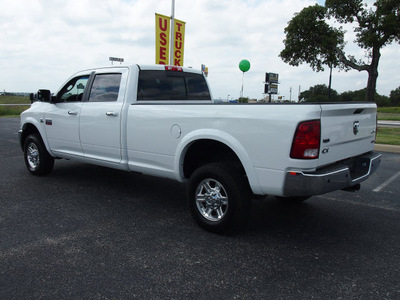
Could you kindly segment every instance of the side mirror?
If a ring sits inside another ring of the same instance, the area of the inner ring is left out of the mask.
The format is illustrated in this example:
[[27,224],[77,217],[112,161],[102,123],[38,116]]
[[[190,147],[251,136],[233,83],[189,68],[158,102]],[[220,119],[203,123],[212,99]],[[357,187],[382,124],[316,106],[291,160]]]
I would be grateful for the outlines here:
[[46,102],[50,102],[51,100],[51,94],[50,90],[40,89],[37,94],[37,99],[40,101]]
[[34,93],[30,93],[29,97],[31,102],[32,103],[38,99],[36,98]]

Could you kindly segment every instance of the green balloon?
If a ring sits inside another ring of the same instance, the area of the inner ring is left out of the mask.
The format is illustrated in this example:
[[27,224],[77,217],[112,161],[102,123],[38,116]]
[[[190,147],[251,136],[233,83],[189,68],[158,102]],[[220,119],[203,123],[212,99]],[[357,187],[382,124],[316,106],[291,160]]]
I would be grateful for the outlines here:
[[245,60],[240,61],[239,65],[239,69],[243,72],[247,72],[250,68],[250,62],[248,60],[244,59]]

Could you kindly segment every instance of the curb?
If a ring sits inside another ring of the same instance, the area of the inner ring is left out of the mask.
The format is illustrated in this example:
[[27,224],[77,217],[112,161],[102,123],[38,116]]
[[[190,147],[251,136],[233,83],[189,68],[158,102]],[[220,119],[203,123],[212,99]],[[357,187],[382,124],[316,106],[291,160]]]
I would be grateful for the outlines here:
[[377,125],[382,127],[399,127],[400,125],[400,121],[382,121],[378,120]]
[[381,144],[375,144],[375,146],[374,150],[382,152],[400,153],[400,146],[391,145]]

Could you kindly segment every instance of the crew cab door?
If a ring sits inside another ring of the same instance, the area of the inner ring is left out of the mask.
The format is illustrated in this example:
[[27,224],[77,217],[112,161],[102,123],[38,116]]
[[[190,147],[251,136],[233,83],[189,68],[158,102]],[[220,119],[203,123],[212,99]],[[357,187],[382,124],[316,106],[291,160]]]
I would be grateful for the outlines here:
[[45,113],[45,119],[40,121],[45,123],[46,135],[51,150],[55,153],[77,156],[83,156],[83,151],[81,145],[79,134],[79,123],[80,111],[83,103],[82,100],[91,74],[82,74],[69,80],[60,90],[57,95],[57,99],[48,109]]
[[121,131],[122,109],[124,102],[125,89],[127,80],[128,72],[128,68],[114,68],[109,70],[105,69],[97,71],[91,81],[90,86],[88,101],[83,103],[81,110],[79,129],[81,144],[85,157],[109,163],[119,163],[121,160]]

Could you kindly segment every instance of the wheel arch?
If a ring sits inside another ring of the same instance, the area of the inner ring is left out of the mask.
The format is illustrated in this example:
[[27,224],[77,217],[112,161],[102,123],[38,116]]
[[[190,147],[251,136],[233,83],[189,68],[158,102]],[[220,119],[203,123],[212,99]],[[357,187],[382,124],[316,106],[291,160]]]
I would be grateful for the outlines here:
[[51,152],[48,146],[47,141],[47,140],[43,138],[43,135],[41,131],[37,125],[32,122],[26,122],[22,127],[22,129],[20,139],[20,145],[22,150],[24,150],[24,144],[27,137],[31,134],[38,134],[39,138],[41,139],[47,150],[51,155]]
[[199,133],[193,133],[189,136],[185,137],[177,148],[177,154],[175,157],[175,169],[179,181],[184,181],[188,179],[198,167],[208,163],[223,162],[230,162],[241,168],[248,181],[252,191],[255,193],[259,192],[259,183],[248,153],[240,142],[232,136],[224,132],[211,130],[210,130]]

